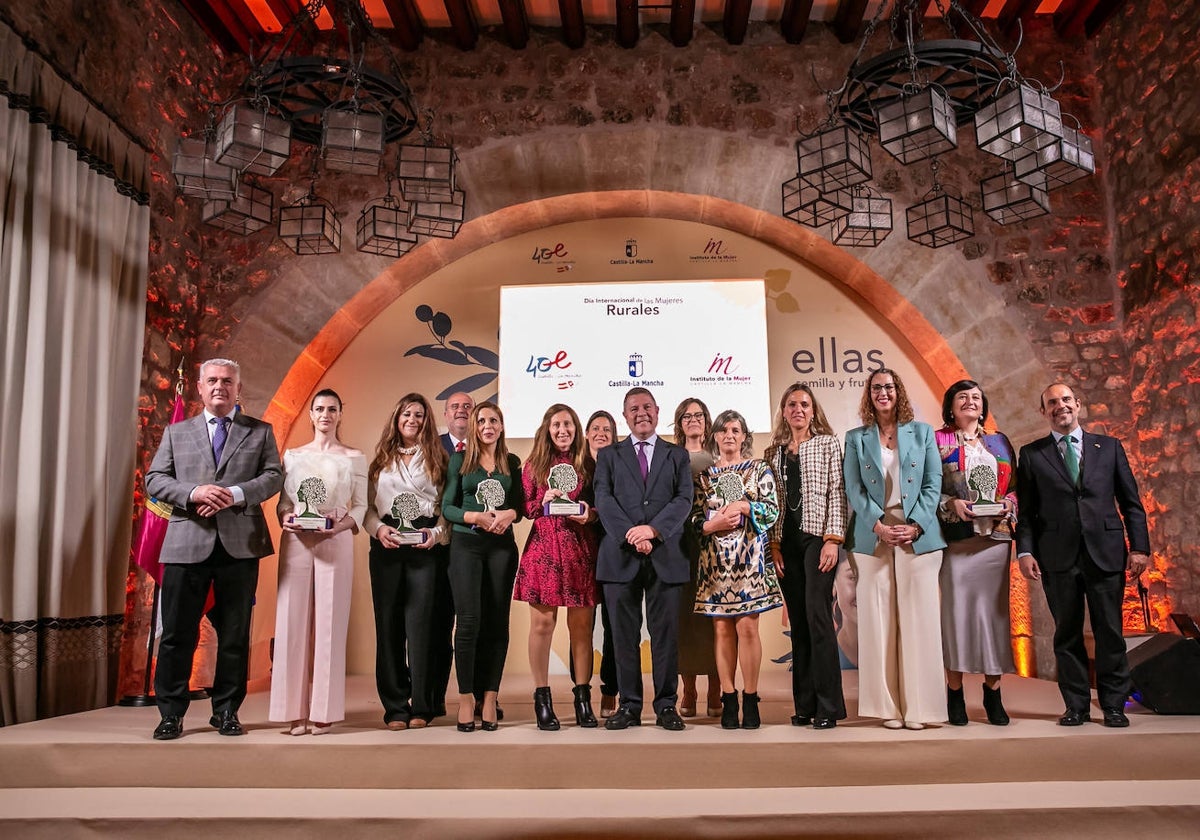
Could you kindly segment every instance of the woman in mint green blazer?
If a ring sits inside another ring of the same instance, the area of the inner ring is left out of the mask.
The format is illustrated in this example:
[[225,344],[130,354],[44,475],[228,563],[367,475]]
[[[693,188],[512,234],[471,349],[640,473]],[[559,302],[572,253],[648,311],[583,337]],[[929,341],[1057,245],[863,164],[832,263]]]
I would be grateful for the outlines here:
[[859,716],[883,718],[886,728],[924,729],[924,724],[946,719],[941,645],[939,575],[944,541],[935,515],[941,492],[941,467],[932,426],[914,420],[912,407],[899,375],[887,368],[876,371],[867,380],[859,411],[864,425],[848,432],[845,441],[844,476],[847,496],[855,516],[847,547],[858,574],[857,593],[859,624]]

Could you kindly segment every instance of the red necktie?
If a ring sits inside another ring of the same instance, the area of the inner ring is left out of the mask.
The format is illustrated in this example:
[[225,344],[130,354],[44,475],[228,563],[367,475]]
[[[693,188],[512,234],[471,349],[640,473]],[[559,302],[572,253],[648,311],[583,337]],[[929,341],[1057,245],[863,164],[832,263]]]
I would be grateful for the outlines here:
[[465,442],[460,441],[456,444],[455,451],[457,452],[461,452],[465,450]]

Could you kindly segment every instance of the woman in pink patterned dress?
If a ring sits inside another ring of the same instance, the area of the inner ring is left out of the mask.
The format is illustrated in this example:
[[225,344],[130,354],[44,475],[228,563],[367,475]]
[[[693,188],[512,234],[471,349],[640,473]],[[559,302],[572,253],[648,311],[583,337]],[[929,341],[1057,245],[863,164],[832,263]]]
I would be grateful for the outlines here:
[[[549,656],[559,607],[566,607],[573,667],[574,707],[577,725],[591,729],[598,725],[590,704],[590,682],[592,674],[592,638],[597,592],[595,573],[597,546],[595,530],[590,524],[596,517],[587,500],[592,493],[587,444],[576,413],[566,405],[556,404],[547,409],[522,472],[526,517],[532,521],[532,528],[520,562],[514,588],[514,599],[530,603],[531,617],[528,650],[535,685],[534,706],[538,729],[557,730],[561,727],[553,709],[549,684]],[[555,500],[581,502],[583,511],[574,515],[549,514],[546,505]],[[551,487],[551,470],[556,476]]]

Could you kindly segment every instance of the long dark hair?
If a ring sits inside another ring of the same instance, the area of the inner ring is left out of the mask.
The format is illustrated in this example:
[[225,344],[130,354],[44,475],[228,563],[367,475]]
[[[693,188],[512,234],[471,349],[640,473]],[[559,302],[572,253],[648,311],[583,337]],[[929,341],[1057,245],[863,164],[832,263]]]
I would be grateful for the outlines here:
[[541,486],[547,482],[551,465],[558,451],[557,447],[551,437],[550,425],[554,415],[563,412],[568,413],[575,427],[575,435],[568,453],[572,465],[582,482],[586,482],[591,472],[589,450],[583,429],[580,426],[578,416],[572,408],[564,404],[556,403],[547,409],[535,434],[532,450],[525,464],[525,468],[531,471],[536,486]]
[[419,442],[430,481],[437,487],[441,486],[446,472],[448,457],[438,436],[428,400],[422,395],[416,392],[407,394],[400,399],[392,411],[380,437],[368,474],[371,481],[375,481],[383,470],[396,464],[400,455],[399,450],[405,445],[398,424],[400,415],[410,405],[420,405],[425,413],[425,420],[421,430]]
[[701,445],[705,446],[712,428],[712,419],[709,409],[703,401],[694,397],[688,397],[681,401],[675,409],[673,421],[674,435],[674,442],[680,446],[686,447],[686,436],[682,429],[682,418],[686,411],[687,406],[693,403],[698,405],[703,415],[703,431],[701,437]]
[[480,468],[480,461],[482,447],[478,432],[478,422],[481,411],[485,409],[493,411],[500,419],[501,429],[496,441],[494,453],[495,471],[505,475],[509,474],[508,454],[505,439],[503,414],[498,405],[489,400],[476,405],[471,413],[467,433],[465,450],[460,475],[466,475]]

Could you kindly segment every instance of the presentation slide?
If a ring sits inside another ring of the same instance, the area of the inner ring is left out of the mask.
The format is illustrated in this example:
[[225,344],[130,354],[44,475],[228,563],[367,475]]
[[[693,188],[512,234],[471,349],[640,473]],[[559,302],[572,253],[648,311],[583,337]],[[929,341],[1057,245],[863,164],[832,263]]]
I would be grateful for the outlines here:
[[660,407],[659,433],[670,437],[674,407],[684,397],[697,397],[705,401],[714,417],[725,408],[741,411],[756,436],[756,449],[761,450],[771,424],[764,284],[762,280],[731,280],[507,286],[500,288],[500,356],[499,395],[508,438],[532,438],[547,408],[558,401],[569,405],[577,411],[583,424],[594,410],[605,409],[617,417],[619,437],[629,433],[621,416],[623,395],[634,386],[650,388]]

